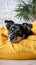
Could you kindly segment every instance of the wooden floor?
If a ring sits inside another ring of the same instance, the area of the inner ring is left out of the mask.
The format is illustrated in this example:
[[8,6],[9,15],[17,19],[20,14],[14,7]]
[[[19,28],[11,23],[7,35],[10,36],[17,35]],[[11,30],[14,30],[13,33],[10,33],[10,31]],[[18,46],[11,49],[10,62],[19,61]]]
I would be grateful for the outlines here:
[[36,65],[36,60],[0,60],[0,65]]

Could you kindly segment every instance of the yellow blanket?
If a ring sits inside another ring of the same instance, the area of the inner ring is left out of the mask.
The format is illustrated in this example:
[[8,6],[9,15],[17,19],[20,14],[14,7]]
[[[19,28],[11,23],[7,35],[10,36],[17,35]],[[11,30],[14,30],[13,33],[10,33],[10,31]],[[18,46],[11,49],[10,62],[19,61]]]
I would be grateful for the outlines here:
[[8,40],[8,29],[7,31],[6,27],[4,27],[0,29],[0,59],[36,59],[36,35],[30,36],[26,39],[24,40],[22,40],[18,43],[12,43],[9,41]]

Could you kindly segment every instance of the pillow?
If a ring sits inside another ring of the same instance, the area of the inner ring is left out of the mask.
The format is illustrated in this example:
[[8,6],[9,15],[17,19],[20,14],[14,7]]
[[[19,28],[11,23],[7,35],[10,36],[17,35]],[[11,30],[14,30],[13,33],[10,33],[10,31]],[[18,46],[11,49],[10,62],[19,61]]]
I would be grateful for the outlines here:
[[36,34],[36,27],[35,27],[30,30],[34,33],[32,34]]
[[34,21],[33,23],[32,21],[32,26],[33,28],[36,27],[36,21]]
[[28,36],[27,40],[34,41],[36,41],[36,35],[32,35]]
[[[9,59],[7,60],[12,59],[13,61],[13,59],[17,60],[20,59],[18,60],[22,59],[20,60],[25,59],[36,59],[36,41],[26,39],[19,41],[21,42],[15,43],[11,43],[10,40],[9,42],[7,36],[4,38],[7,38],[7,39],[4,39],[4,41],[2,41],[4,37],[5,34],[6,35],[3,31],[1,35],[0,33],[1,36],[0,39],[0,59]],[[6,30],[3,29],[4,32]],[[1,31],[0,32],[3,30],[1,28]],[[3,32],[4,34],[2,37]],[[6,31],[6,33],[7,33],[7,32]],[[34,36],[34,38],[35,38],[35,37]]]

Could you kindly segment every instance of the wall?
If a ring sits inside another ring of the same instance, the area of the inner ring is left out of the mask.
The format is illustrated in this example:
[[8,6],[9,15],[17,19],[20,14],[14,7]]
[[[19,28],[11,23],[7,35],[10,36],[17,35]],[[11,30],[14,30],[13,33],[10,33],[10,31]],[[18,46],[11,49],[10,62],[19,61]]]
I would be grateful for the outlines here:
[[[10,19],[14,21],[16,23],[23,23],[25,21],[23,20],[20,21],[16,16],[15,18],[16,12],[14,11],[15,9],[17,4],[20,3],[21,0],[0,0],[0,26],[2,26],[2,24],[5,25],[4,23],[5,19],[11,20]],[[25,2],[28,2],[28,0],[25,0]]]

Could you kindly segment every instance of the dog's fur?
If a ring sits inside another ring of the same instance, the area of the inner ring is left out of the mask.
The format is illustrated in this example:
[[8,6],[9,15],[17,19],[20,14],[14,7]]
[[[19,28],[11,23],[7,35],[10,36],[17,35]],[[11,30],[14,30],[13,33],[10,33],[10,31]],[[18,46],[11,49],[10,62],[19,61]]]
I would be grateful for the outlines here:
[[21,24],[16,24],[11,20],[5,20],[5,24],[6,23],[8,24],[6,26],[9,31],[10,40],[12,41],[16,39],[15,38],[19,36],[20,38],[21,36],[23,40],[24,37],[26,39],[28,36],[33,34],[31,30],[32,26],[32,24],[25,23]]
[[23,25],[25,33],[25,40],[29,35],[33,35],[33,32],[31,31],[32,25],[33,24],[23,23]]

